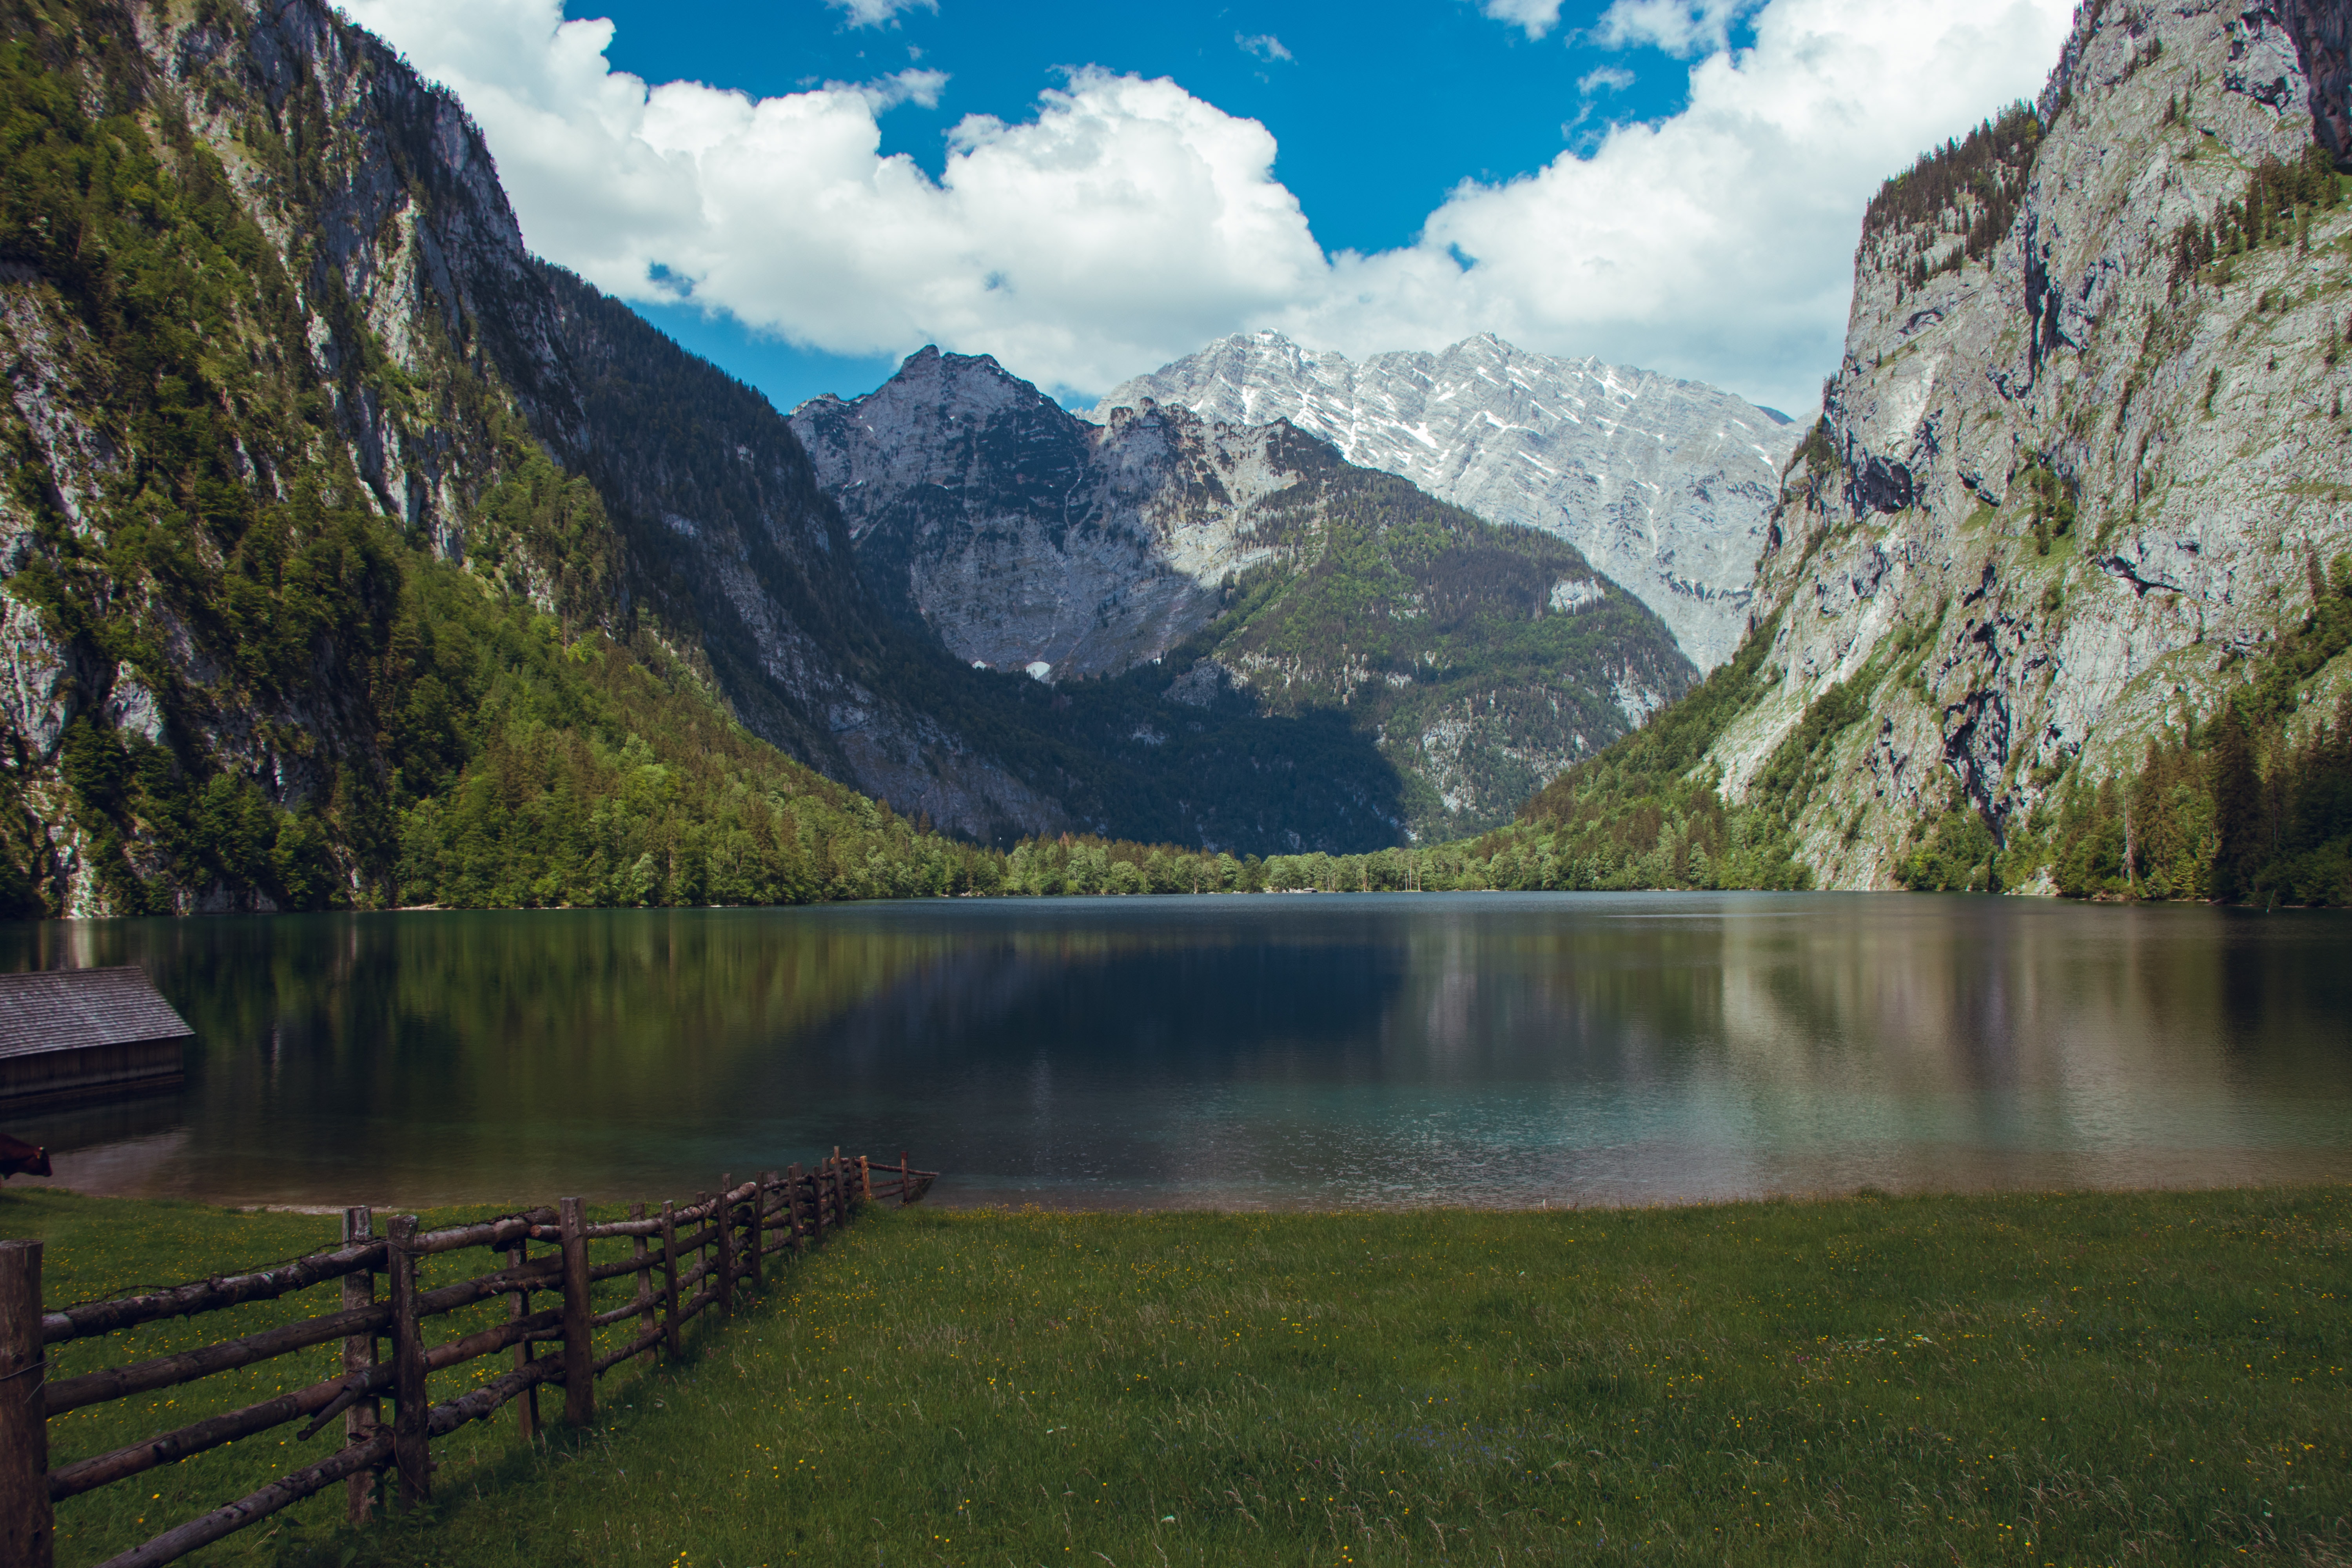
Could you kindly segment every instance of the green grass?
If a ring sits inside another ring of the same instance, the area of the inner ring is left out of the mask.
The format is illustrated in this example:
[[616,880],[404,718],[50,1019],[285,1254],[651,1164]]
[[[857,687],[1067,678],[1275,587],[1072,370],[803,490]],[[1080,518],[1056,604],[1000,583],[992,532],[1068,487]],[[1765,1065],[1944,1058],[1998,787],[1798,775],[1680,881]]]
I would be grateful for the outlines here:
[[[446,1447],[431,1517],[345,1534],[325,1501],[214,1549],[214,1558],[311,1563],[1005,1563],[1649,1562],[1916,1563],[2352,1561],[2352,1190],[2338,1187],[2171,1194],[1886,1198],[1630,1211],[1285,1215],[886,1213],[869,1216],[676,1367],[604,1384],[601,1429],[524,1449],[508,1418]],[[10,1194],[0,1229],[50,1237],[56,1298],[296,1248],[324,1221]],[[231,1497],[274,1455],[271,1437],[65,1506],[62,1563],[90,1562],[175,1510]]]

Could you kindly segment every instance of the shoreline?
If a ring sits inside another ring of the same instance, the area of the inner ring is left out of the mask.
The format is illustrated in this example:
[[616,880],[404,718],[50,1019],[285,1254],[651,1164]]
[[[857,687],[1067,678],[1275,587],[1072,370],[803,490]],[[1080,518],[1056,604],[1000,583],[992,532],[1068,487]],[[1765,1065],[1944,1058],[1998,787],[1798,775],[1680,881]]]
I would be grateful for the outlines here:
[[[2200,1183],[1949,1187],[1887,1187],[1867,1184],[1851,1188],[1788,1190],[1627,1202],[1500,1204],[1425,1201],[1349,1205],[1101,1201],[1050,1202],[1014,1196],[943,1194],[937,1186],[916,1205],[929,1212],[978,1220],[1049,1217],[1358,1219],[1447,1215],[1496,1218],[1624,1216],[1881,1204],[1915,1204],[2181,1197],[2231,1194],[2320,1193],[2352,1189],[2352,1173],[2291,1180],[2220,1181]],[[40,1192],[93,1203],[169,1205],[235,1215],[339,1216],[353,1204],[235,1199],[204,1194],[104,1192],[75,1187],[61,1181],[17,1176],[0,1185],[0,1216],[12,1195]],[[500,1201],[453,1198],[407,1202],[397,1199],[364,1205],[378,1213],[489,1213],[500,1210]],[[581,1193],[590,1205],[611,1206],[641,1200],[643,1194]]]

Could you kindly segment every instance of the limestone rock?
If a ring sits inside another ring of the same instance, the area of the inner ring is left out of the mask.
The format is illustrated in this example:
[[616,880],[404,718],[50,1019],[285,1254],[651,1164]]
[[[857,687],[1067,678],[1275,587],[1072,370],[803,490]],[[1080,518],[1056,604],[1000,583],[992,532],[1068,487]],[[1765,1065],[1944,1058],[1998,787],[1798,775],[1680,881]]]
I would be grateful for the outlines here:
[[2340,168],[2352,169],[2352,6],[2344,0],[2279,0],[2274,11],[2296,46],[2299,66],[2309,85],[2309,107],[2315,136],[2336,158]]

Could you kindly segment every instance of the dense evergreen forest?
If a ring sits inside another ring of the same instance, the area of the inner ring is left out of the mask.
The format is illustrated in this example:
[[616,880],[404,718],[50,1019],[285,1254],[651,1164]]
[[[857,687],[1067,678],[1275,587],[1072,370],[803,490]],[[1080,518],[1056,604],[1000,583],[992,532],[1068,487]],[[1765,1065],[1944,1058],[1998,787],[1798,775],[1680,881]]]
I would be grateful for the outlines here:
[[[1921,246],[1908,279],[1910,289],[1924,288],[1930,277],[1985,258],[2013,225],[2043,129],[2032,107],[2021,101],[1972,130],[1965,139],[1956,138],[1923,155],[1911,169],[1885,182],[1865,208],[1864,246],[1934,224],[1939,226]],[[1959,241],[1931,261],[1927,253],[1944,243],[1948,235]]]
[[[2247,669],[2247,678],[2214,716],[2201,723],[2190,713],[2150,740],[2137,771],[2074,790],[2056,820],[2039,824],[2000,860],[2002,876],[2016,876],[2029,859],[2048,865],[2060,889],[2070,896],[2160,900],[2191,898],[2267,904],[2352,904],[2352,690],[2342,691],[2332,710],[2318,698],[2314,677],[2352,647],[2352,557],[2339,557],[2325,574],[2315,557],[2309,562],[2311,602],[2305,616]],[[1906,870],[1911,886],[1951,885],[1983,846],[1946,847],[1938,837]]]

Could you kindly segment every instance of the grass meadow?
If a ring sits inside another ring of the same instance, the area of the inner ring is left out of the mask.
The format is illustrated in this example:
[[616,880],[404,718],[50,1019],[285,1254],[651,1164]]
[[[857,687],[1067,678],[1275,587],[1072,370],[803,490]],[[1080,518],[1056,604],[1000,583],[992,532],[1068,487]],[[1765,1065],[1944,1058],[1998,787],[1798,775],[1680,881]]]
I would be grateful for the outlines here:
[[[880,1212],[781,1273],[730,1321],[699,1321],[687,1360],[606,1378],[596,1428],[520,1442],[510,1413],[442,1444],[430,1510],[351,1531],[336,1493],[289,1510],[194,1559],[323,1568],[409,1565],[1060,1564],[1904,1563],[2352,1563],[2352,1188],[2061,1195],[1875,1197],[1644,1210],[1290,1215]],[[326,1242],[332,1221],[20,1190],[0,1195],[0,1233],[46,1237],[51,1304],[244,1267]],[[333,1434],[295,1447],[289,1427],[64,1504],[59,1563],[86,1564],[328,1452]],[[328,1374],[328,1351],[53,1422],[53,1458],[70,1458]],[[332,1290],[63,1350],[63,1373],[326,1309]],[[480,1268],[480,1253],[436,1260],[448,1279]],[[482,1373],[464,1368],[436,1382],[436,1399]]]

